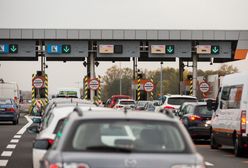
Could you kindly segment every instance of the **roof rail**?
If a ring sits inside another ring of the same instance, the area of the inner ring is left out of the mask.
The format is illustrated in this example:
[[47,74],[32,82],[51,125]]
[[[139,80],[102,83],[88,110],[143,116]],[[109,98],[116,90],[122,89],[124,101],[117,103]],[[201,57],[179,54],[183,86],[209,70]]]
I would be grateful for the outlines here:
[[77,106],[76,106],[73,111],[78,112],[76,113],[80,116],[83,116],[83,111]]

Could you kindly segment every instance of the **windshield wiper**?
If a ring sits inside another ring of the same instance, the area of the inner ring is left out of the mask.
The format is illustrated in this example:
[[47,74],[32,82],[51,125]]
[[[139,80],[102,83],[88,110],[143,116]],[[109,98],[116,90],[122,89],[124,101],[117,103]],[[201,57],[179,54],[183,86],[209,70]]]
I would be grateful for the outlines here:
[[128,148],[122,147],[108,146],[105,145],[101,146],[92,146],[86,147],[86,150],[95,151],[99,151],[103,152],[101,151],[108,152],[121,152],[128,153],[132,152],[132,149]]

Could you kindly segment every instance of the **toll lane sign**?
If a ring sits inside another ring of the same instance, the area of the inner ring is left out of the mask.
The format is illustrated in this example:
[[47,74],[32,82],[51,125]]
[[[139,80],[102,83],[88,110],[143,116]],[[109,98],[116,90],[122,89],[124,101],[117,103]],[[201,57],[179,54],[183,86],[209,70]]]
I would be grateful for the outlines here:
[[7,53],[14,54],[18,53],[18,45],[16,44],[0,44],[0,53],[9,54]]
[[95,90],[97,90],[99,88],[100,84],[99,80],[95,79],[92,79],[89,81],[89,85],[90,89]]
[[210,88],[209,84],[206,82],[202,82],[199,84],[199,88],[202,93],[206,93],[209,92]]
[[143,86],[145,91],[148,92],[152,92],[154,90],[154,86],[153,82],[149,81],[148,81],[143,85],[145,86]]
[[35,78],[34,78],[33,82],[33,86],[36,88],[42,88],[44,85],[44,79],[41,77],[37,77]]
[[8,44],[0,44],[0,53],[8,53],[9,51],[9,49]]

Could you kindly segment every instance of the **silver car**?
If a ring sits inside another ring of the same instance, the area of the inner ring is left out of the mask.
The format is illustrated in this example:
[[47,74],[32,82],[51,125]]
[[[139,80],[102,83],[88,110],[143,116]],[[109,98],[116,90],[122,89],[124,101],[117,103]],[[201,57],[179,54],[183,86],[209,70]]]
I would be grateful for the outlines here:
[[161,114],[159,113],[118,111],[104,112],[96,112],[90,109],[87,111],[76,108],[68,117],[65,121],[56,137],[54,144],[44,157],[41,163],[42,167],[46,168],[51,167],[67,168],[72,167],[79,168],[186,168],[205,168],[203,156],[198,154],[187,132],[181,123],[171,115]]

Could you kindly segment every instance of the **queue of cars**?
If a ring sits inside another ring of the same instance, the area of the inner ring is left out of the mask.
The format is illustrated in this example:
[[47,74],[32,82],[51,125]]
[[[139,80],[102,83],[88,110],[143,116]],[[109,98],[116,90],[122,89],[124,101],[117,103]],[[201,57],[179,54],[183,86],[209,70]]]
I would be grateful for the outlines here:
[[[245,80],[238,82],[234,82],[235,77],[229,76],[224,81],[216,101],[212,100],[205,100],[198,102],[196,98],[192,96],[172,95],[166,95],[161,98],[161,101],[145,101],[136,102],[130,98],[114,96],[107,106],[112,108],[94,107],[89,104],[83,104],[66,101],[60,104],[53,100],[47,107],[47,111],[40,128],[39,133],[34,144],[33,154],[34,162],[34,167],[50,168],[69,167],[94,168],[95,167],[121,168],[132,167],[166,167],[178,168],[183,167],[205,167],[204,160],[201,155],[197,153],[191,139],[210,139],[210,148],[216,149],[223,145],[229,145],[234,146],[234,151],[236,156],[241,156],[247,151],[248,143],[246,105],[247,98],[248,80],[247,76],[239,76]],[[153,112],[145,112],[146,109]],[[126,109],[124,110],[115,110],[117,109]]]
[[[117,110],[113,108],[96,107],[95,105],[83,101],[67,98],[52,99],[39,120],[32,119],[39,124],[29,127],[28,132],[37,134],[36,138],[33,144],[33,167],[55,168],[58,167],[83,167],[88,168],[99,167],[133,167],[131,166],[140,167],[162,167],[162,165],[166,167],[182,167],[186,166],[195,167],[195,166],[204,167],[204,159],[197,153],[190,137],[186,130],[177,118],[172,115],[160,113],[155,113],[133,110]],[[156,157],[148,162],[147,158],[152,158],[151,156]],[[155,104],[158,102],[145,102],[148,104]],[[173,157],[177,153],[177,158]],[[126,101],[131,99],[123,99]]]

